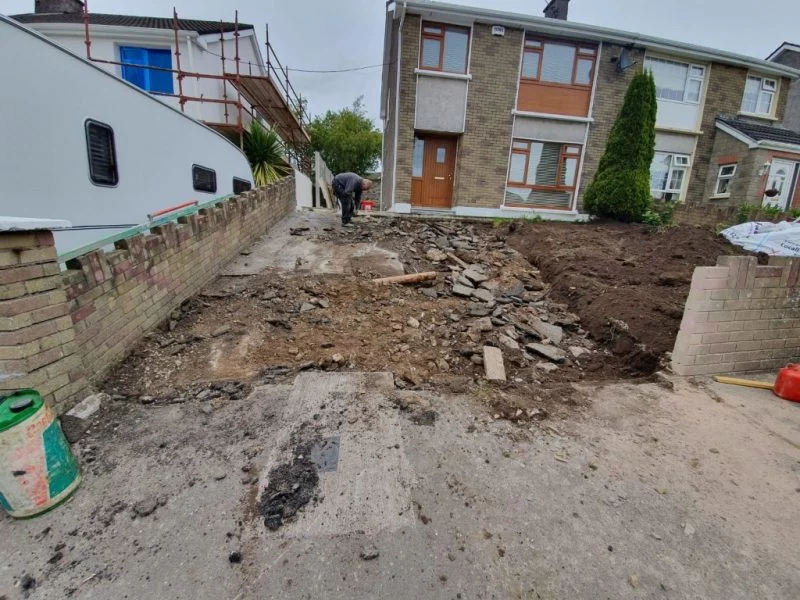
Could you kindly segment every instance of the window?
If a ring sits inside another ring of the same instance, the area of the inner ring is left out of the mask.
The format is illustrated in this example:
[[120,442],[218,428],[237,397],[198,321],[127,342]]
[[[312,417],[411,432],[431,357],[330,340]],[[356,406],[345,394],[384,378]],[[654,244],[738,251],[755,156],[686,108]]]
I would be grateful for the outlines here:
[[521,78],[525,79],[560,85],[591,86],[592,82],[596,55],[596,48],[570,44],[565,42],[545,41],[527,35],[525,42],[525,47],[523,57]]
[[773,111],[774,100],[777,89],[777,80],[764,78],[753,76],[748,76],[741,108],[741,112],[767,116],[771,116]]
[[217,187],[216,172],[212,169],[207,168],[199,165],[193,165],[192,173],[193,179],[193,187],[195,191],[198,191],[212,193],[216,193]]
[[512,144],[512,150],[505,204],[511,205],[532,206],[570,210],[576,184],[581,150],[581,146],[561,143],[514,140]]
[[651,168],[651,193],[655,199],[671,201],[680,201],[684,182],[690,163],[690,157],[685,155],[656,152]]
[[233,180],[233,194],[237,195],[252,189],[252,185],[250,181],[234,177]]
[[732,182],[736,171],[737,165],[733,164],[734,165],[722,165],[719,167],[719,171],[715,189],[714,196],[730,196]]
[[116,186],[118,182],[118,173],[113,130],[110,126],[93,120],[87,120],[85,124],[90,179],[94,184],[104,186]]
[[415,138],[412,162],[412,177],[422,177],[423,173],[423,166],[425,145],[425,141],[419,138]]
[[[172,52],[168,49],[153,49],[122,46],[120,50],[120,62],[130,65],[142,65],[142,67],[130,66],[122,66],[121,70],[122,78],[146,91],[153,93],[173,94]],[[143,67],[154,67],[158,69],[145,68]]]
[[645,68],[653,73],[656,83],[656,95],[658,99],[695,104],[700,102],[705,75],[705,67],[663,59],[648,57],[645,60]]
[[466,74],[469,43],[469,28],[439,24],[423,23],[421,52],[420,57],[420,68],[455,73]]

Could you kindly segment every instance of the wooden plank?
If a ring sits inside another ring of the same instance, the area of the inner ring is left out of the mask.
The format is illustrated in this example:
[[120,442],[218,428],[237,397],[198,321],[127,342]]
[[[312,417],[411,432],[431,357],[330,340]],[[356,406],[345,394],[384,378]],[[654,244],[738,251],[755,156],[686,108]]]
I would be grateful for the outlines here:
[[721,383],[755,388],[762,389],[773,390],[774,386],[773,383],[729,377],[725,376],[714,376],[713,379],[717,382]]
[[486,379],[490,381],[507,381],[502,353],[500,349],[495,347],[483,346],[483,355]]
[[469,265],[459,258],[452,253],[446,253],[448,257],[461,267],[465,269],[469,269]]
[[437,272],[427,272],[423,273],[419,273],[375,279],[372,282],[379,284],[391,284],[395,283],[404,284],[409,284],[435,280],[437,275]]

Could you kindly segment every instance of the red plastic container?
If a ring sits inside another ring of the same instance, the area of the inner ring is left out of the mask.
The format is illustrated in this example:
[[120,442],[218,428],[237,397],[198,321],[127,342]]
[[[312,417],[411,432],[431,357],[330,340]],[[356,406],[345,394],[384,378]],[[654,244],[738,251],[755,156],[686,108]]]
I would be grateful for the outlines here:
[[375,202],[370,200],[363,200],[361,203],[361,209],[364,211],[369,212],[374,210],[375,206]]
[[795,364],[791,364],[780,370],[777,377],[774,388],[774,393],[783,399],[795,402],[800,402],[800,365]]

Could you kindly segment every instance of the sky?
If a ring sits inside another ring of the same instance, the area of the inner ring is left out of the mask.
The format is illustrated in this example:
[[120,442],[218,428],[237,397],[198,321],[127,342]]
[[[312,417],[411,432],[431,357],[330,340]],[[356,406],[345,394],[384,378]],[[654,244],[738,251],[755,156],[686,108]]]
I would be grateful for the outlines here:
[[[271,42],[281,61],[291,69],[329,70],[376,65],[382,63],[385,0],[89,0],[91,12],[169,17],[175,5],[181,17],[214,20],[233,20],[233,11],[238,7],[241,21],[254,25],[261,45],[265,40],[265,24],[269,22]],[[764,58],[784,41],[800,42],[800,1],[791,0],[670,0],[571,0],[568,20],[652,35]],[[334,74],[290,73],[291,82],[301,94],[309,99],[309,112],[315,115],[349,106],[359,96],[365,96],[365,107],[378,126],[381,77],[380,67],[356,72]],[[460,0],[460,4],[540,16],[546,0]],[[0,0],[0,13],[11,14],[33,11],[34,0]]]

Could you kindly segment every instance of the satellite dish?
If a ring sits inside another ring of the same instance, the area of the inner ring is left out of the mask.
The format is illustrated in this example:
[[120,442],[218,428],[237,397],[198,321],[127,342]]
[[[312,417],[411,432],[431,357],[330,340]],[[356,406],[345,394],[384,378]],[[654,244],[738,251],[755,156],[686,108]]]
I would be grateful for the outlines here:
[[623,73],[635,65],[637,63],[632,58],[630,48],[622,48],[619,56],[616,60],[617,72]]

